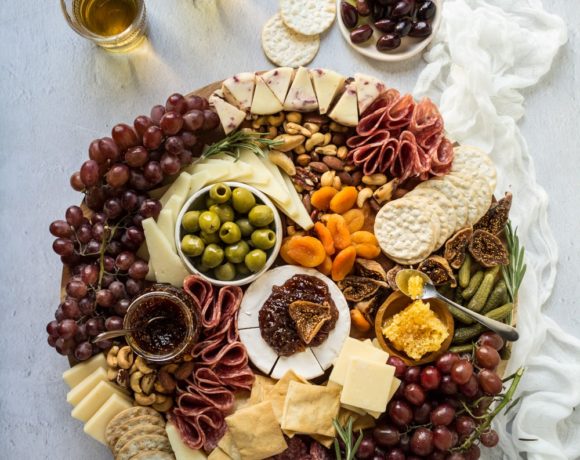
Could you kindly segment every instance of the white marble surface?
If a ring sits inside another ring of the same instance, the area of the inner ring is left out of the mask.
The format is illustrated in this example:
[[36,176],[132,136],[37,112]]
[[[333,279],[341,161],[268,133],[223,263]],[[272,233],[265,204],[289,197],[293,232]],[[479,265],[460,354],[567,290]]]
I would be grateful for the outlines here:
[[[26,0],[14,1],[0,1],[0,231],[1,251],[0,275],[0,459],[110,459],[110,451],[83,434],[81,423],[69,417],[70,409],[65,400],[66,388],[60,377],[68,362],[47,346],[44,329],[58,304],[60,262],[51,250],[52,239],[47,230],[50,221],[62,217],[67,206],[80,200],[68,186],[68,178],[86,157],[88,144],[94,137],[106,135],[116,122],[129,121],[175,91],[185,92],[239,71],[271,67],[260,50],[260,26],[276,11],[276,0],[149,0],[150,46],[129,55],[110,56],[74,34],[66,25],[56,2]],[[570,40],[541,84],[527,92],[526,115],[521,126],[535,161],[539,182],[550,194],[550,222],[560,248],[560,264],[555,289],[545,311],[567,331],[580,337],[580,322],[576,312],[580,264],[578,236],[580,232],[580,171],[578,159],[580,36],[580,3],[569,0],[544,0],[547,9],[564,17],[569,25]],[[397,65],[369,62],[350,49],[335,27],[322,38],[321,50],[311,65],[331,67],[348,75],[360,71],[382,76],[390,85],[409,91],[424,64],[418,59]]]

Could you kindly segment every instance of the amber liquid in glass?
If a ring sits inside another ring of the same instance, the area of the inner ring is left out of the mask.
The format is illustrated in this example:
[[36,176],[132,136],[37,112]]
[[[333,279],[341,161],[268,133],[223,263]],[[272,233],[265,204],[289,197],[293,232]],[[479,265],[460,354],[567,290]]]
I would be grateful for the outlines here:
[[74,8],[76,19],[87,29],[98,36],[107,37],[117,35],[129,28],[135,19],[138,13],[138,5],[136,0],[74,0]]

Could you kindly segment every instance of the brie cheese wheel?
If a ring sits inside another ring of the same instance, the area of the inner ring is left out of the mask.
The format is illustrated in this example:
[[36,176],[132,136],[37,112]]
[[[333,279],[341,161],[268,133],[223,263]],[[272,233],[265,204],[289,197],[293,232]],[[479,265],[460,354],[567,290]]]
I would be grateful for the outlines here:
[[266,115],[278,113],[283,109],[283,105],[269,88],[260,76],[256,76],[256,86],[251,107],[251,114]]
[[359,113],[362,114],[377,98],[380,94],[386,90],[386,85],[381,81],[375,77],[356,73],[354,78],[356,86]]
[[281,103],[283,103],[285,99],[295,70],[291,67],[280,67],[264,73],[261,76],[268,87]]
[[295,355],[285,357],[281,356],[276,363],[271,373],[271,377],[275,379],[280,379],[287,371],[292,370],[304,378],[308,380],[318,377],[324,373],[324,371],[309,347],[305,351],[293,354]]
[[226,135],[238,128],[245,119],[246,115],[245,112],[237,108],[233,105],[223,100],[216,98],[214,101],[214,106],[223,128]]
[[297,71],[284,103],[284,109],[290,111],[297,111],[304,112],[313,111],[318,108],[318,104],[315,91],[313,87],[308,69],[300,67]]
[[356,86],[355,82],[352,82],[347,85],[344,92],[329,115],[331,119],[345,126],[354,127],[358,124],[358,108]]
[[250,329],[240,329],[239,332],[240,341],[243,343],[247,350],[249,358],[260,371],[267,375],[271,373],[275,364],[278,359],[278,354],[262,339],[260,328],[252,328]]
[[331,70],[323,69],[315,69],[311,71],[312,79],[316,93],[320,114],[326,114],[328,111],[337,94],[343,87],[345,81],[345,77]]
[[222,89],[225,100],[239,109],[246,111],[250,109],[254,92],[255,84],[255,73],[245,72],[235,75],[225,80],[222,85]]

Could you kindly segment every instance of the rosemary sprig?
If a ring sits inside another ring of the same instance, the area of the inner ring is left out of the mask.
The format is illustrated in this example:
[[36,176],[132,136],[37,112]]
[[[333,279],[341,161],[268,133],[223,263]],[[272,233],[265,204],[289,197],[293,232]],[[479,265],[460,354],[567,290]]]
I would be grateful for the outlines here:
[[528,266],[524,262],[525,250],[523,246],[520,246],[519,238],[517,234],[517,226],[515,230],[512,228],[511,221],[508,222],[505,228],[505,233],[508,247],[509,257],[509,264],[506,266],[502,266],[502,271],[503,277],[506,283],[509,295],[512,302],[515,302],[517,297],[518,292]]
[[[344,460],[353,460],[363,438],[363,434],[362,430],[359,431],[359,435],[357,439],[353,444],[354,437],[353,432],[353,426],[354,420],[351,416],[344,427],[340,425],[337,418],[332,421],[338,436],[343,442],[345,446],[345,455]],[[334,443],[335,454],[337,460],[343,460],[340,449],[339,441],[335,438]]]
[[202,158],[208,158],[218,154],[223,153],[232,157],[237,161],[239,158],[241,149],[246,149],[252,152],[259,157],[264,157],[263,148],[268,148],[275,147],[283,142],[269,139],[263,138],[268,133],[262,133],[245,130],[241,130],[231,133],[219,141],[213,144],[202,154]]

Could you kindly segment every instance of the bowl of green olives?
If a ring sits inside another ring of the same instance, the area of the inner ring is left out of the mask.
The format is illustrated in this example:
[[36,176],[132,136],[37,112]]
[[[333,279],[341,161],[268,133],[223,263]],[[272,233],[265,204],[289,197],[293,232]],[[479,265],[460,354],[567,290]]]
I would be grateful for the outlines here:
[[253,187],[239,182],[221,182],[203,187],[187,200],[178,215],[175,236],[177,250],[188,270],[219,286],[232,285],[244,285],[252,282],[270,267],[277,257],[282,241],[282,224],[277,209],[265,194]]

